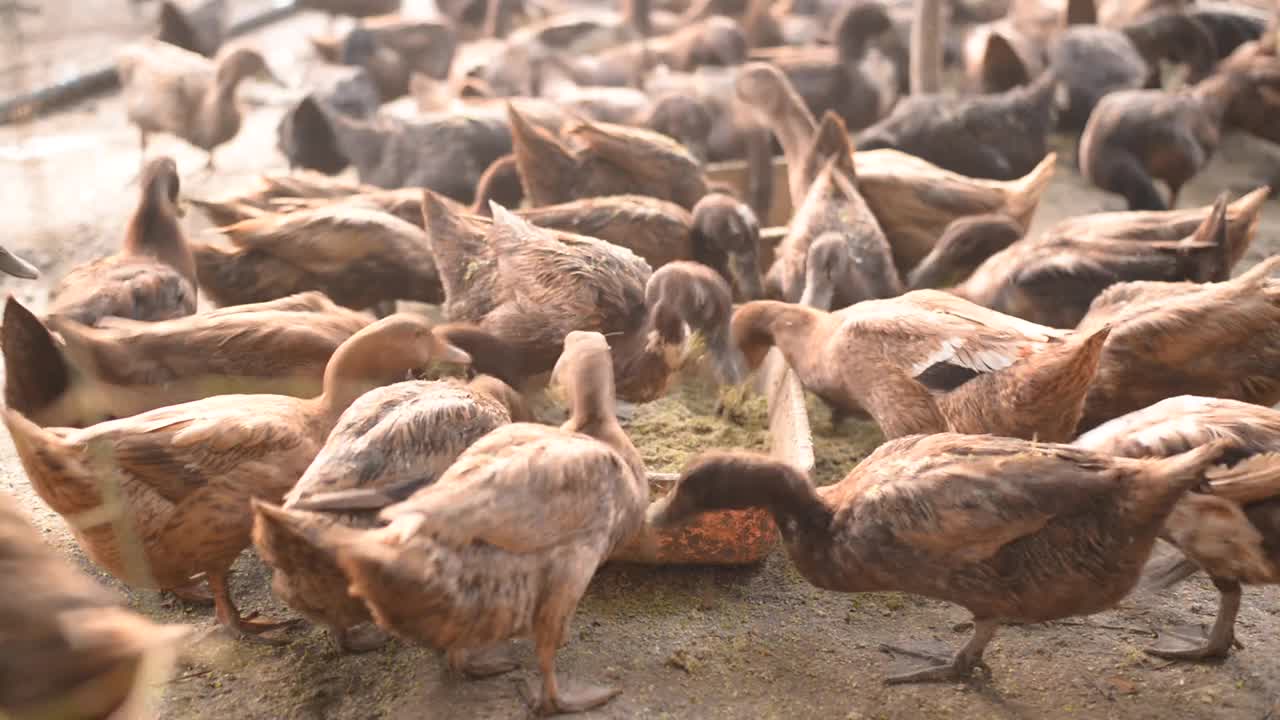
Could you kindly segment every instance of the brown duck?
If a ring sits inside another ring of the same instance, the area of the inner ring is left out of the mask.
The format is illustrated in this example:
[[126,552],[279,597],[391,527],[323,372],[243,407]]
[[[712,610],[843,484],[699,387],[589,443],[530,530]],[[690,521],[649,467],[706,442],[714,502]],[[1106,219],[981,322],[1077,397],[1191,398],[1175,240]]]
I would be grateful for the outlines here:
[[722,379],[732,383],[741,379],[740,361],[729,341],[728,327],[733,295],[726,282],[710,268],[688,261],[671,262],[655,272],[633,252],[597,239],[539,229],[497,205],[487,230],[481,220],[461,218],[439,209],[424,197],[425,221],[446,293],[445,311],[450,320],[470,322],[510,344],[535,373],[550,370],[561,351],[564,337],[571,331],[587,329],[609,336],[620,397],[637,402],[661,397],[682,361],[687,326],[705,337]]
[[5,362],[5,404],[41,426],[79,427],[220,394],[264,393],[311,397],[319,393],[326,364],[339,345],[373,319],[337,306],[316,291],[256,305],[245,305],[154,323],[114,320],[107,327],[91,328],[66,318],[52,317],[43,323],[12,296],[6,303],[0,342]]
[[1226,279],[1251,242],[1262,202],[1269,192],[1264,187],[1228,205],[1222,198],[1218,206],[1178,211],[1102,213],[1062,221],[1037,238],[1015,242],[986,260],[952,292],[976,303],[1041,324],[1065,328],[1076,327],[1097,295],[1116,282],[1135,280],[1193,281],[1204,282]]
[[943,292],[920,289],[893,299],[866,301],[833,313],[774,301],[756,301],[740,306],[732,318],[732,336],[752,369],[759,367],[769,349],[777,346],[804,386],[841,414],[866,410],[889,438],[920,432],[968,432],[1057,441],[1070,440],[1083,410],[1086,393],[1096,371],[1108,329],[1073,334],[1037,325],[984,308]]
[[[516,215],[538,227],[592,237],[629,249],[655,269],[679,260],[693,260],[712,268],[733,286],[737,295],[745,299],[756,299],[763,296],[758,265],[759,223],[750,207],[725,193],[710,192],[689,211],[673,203],[645,196],[619,195],[589,198],[516,211]],[[458,214],[464,209],[433,193],[431,215],[437,212]],[[423,217],[419,201],[419,224]],[[417,197],[420,202],[424,193],[418,192]]]
[[381,628],[445,651],[451,667],[475,675],[491,675],[516,668],[504,645],[509,638],[532,638],[542,681],[532,700],[540,714],[583,711],[603,704],[619,693],[617,688],[586,686],[567,688],[559,682],[555,668],[556,651],[568,636],[570,619],[596,568],[640,529],[649,491],[642,459],[616,420],[609,345],[599,333],[573,332],[564,339],[564,353],[553,371],[553,382],[566,388],[571,416],[560,428],[524,423],[501,426],[470,446],[436,482],[379,514],[391,524],[339,549],[339,563],[351,581],[351,592],[363,600]]
[[868,127],[889,114],[905,85],[905,66],[900,64],[901,47],[886,8],[878,2],[865,2],[848,6],[834,21],[832,46],[781,47],[766,53],[753,53],[753,58],[766,59],[786,76],[809,111],[818,118],[829,110],[838,114],[850,130],[859,130]]
[[510,125],[519,173],[528,199],[535,207],[590,197],[624,194],[639,194],[674,202],[685,208],[692,208],[707,192],[707,182],[698,161],[683,146],[660,134],[643,129],[583,121],[571,125],[565,132],[573,145],[532,124],[513,106],[509,106]]
[[1216,62],[1216,51],[1213,34],[1201,23],[1186,13],[1172,12],[1148,16],[1119,28],[1085,25],[1071,26],[1050,47],[1050,62],[1064,88],[1065,107],[1059,107],[1059,126],[1081,131],[1102,98],[1113,92],[1136,90],[1158,86],[1161,61],[1185,62],[1189,70],[1189,80],[1199,81],[1211,72]]
[[532,421],[518,394],[497,379],[485,376],[465,386],[455,381],[408,381],[373,390],[360,397],[342,414],[319,454],[286,497],[283,508],[254,500],[254,543],[261,557],[273,570],[273,592],[304,616],[327,627],[340,652],[359,652],[378,648],[385,639],[369,633],[356,633],[352,629],[371,620],[363,602],[347,593],[348,581],[336,563],[336,554],[344,539],[342,528],[354,539],[362,530],[378,526],[376,510],[409,497],[415,491],[436,481],[466,448],[495,428],[514,421]]
[[1269,277],[1280,264],[1280,256],[1273,256],[1233,280],[1205,284],[1189,283],[1140,282],[1114,285],[1098,297],[1080,324],[1079,331],[1090,332],[1107,324],[1113,330],[1087,398],[1080,428],[1084,430],[1169,397],[1186,394],[1228,398],[1270,407],[1280,401],[1280,282]]
[[236,92],[242,79],[258,77],[282,84],[270,71],[260,53],[250,48],[227,48],[213,60],[158,40],[148,40],[126,46],[116,54],[116,64],[129,121],[139,128],[140,148],[145,157],[149,134],[159,132],[174,135],[207,152],[207,167],[213,168],[215,148],[235,138],[241,126],[241,111],[236,102]]
[[837,484],[816,489],[805,474],[783,462],[763,456],[713,452],[692,461],[669,494],[648,508],[646,523],[660,527],[679,524],[709,510],[759,507],[771,511],[795,566],[808,581],[821,588],[843,592],[902,591],[957,604],[973,613],[974,631],[968,642],[950,658],[927,656],[933,665],[887,679],[892,683],[965,679],[977,665],[1002,622],[1037,622],[1098,612],[1116,604],[1133,588],[1167,517],[1188,490],[1203,482],[1209,465],[1222,453],[1223,444],[1213,443],[1171,458],[1144,460],[1117,458],[1065,445],[990,436],[941,433],[900,438],[883,444]]
[[1234,97],[1227,110],[1227,120],[1232,125],[1270,142],[1280,144],[1280,129],[1274,119],[1280,112],[1280,54],[1276,48],[1280,43],[1280,33],[1273,29],[1267,37],[1258,41],[1243,44],[1222,63],[1223,70],[1243,74],[1248,80]]
[[1156,561],[1145,573],[1144,586],[1168,586],[1203,569],[1221,593],[1217,617],[1207,637],[1167,631],[1160,644],[1148,649],[1150,654],[1173,659],[1204,659],[1227,656],[1235,642],[1234,625],[1241,604],[1242,585],[1280,584],[1280,466],[1276,454],[1280,449],[1280,411],[1234,400],[1187,395],[1171,398],[1107,422],[1076,439],[1075,446],[1124,457],[1166,457],[1216,441],[1230,444],[1221,464],[1208,471],[1208,492],[1188,494],[1179,502],[1165,524],[1162,536],[1182,552],[1170,561]]
[[340,305],[360,310],[402,299],[438,304],[444,297],[434,259],[422,229],[383,211],[342,203],[286,213],[264,215],[218,229],[231,241],[232,246],[192,243],[202,287],[215,304],[228,305],[265,301],[308,290],[321,290]]
[[48,314],[66,317],[90,326],[109,316],[151,321],[181,317],[195,312],[197,301],[197,273],[192,253],[178,219],[182,212],[179,206],[180,183],[175,163],[169,157],[158,157],[147,163],[142,176],[139,202],[127,224],[119,253],[73,268],[51,292]]
[[163,674],[140,672],[147,655],[176,650],[175,646],[190,633],[187,626],[160,625],[125,608],[122,600],[58,555],[36,531],[9,497],[0,495],[0,573],[23,586],[21,592],[6,592],[0,602],[0,632],[4,637],[6,652],[0,660],[0,714],[13,720],[140,718],[145,714],[145,689],[165,679]]
[[[222,395],[94,425],[86,429],[40,428],[16,410],[5,409],[4,419],[32,486],[50,507],[67,519],[76,538],[91,560],[126,583],[198,595],[196,585],[203,576],[212,592],[218,623],[239,637],[280,627],[281,623],[242,619],[231,597],[227,580],[233,561],[249,543],[252,524],[251,497],[278,503],[312,462],[341,413],[367,390],[402,379],[408,371],[439,361],[469,363],[469,356],[438,339],[425,322],[411,315],[396,315],[362,329],[335,351],[325,371],[323,392],[312,400],[278,395]],[[128,550],[137,547],[141,558]]]
[[[1100,189],[1125,196],[1131,210],[1162,210],[1176,207],[1181,188],[1207,164],[1217,147],[1225,115],[1232,102],[1250,83],[1248,75],[1228,66],[1187,89],[1173,93],[1162,90],[1133,90],[1110,93],[1100,101],[1090,116],[1081,139],[1079,154],[1081,173]],[[1164,182],[1170,191],[1167,203],[1154,184],[1155,179]]]
[[803,161],[791,174],[801,176],[792,182],[793,187],[803,184],[805,177],[811,178],[804,199],[798,205],[785,235],[776,250],[775,259],[765,278],[765,290],[770,297],[796,302],[816,291],[807,283],[808,277],[832,253],[824,253],[823,258],[813,257],[810,245],[824,237],[828,248],[847,259],[841,266],[847,271],[825,286],[825,309],[838,309],[864,300],[901,295],[902,285],[890,248],[878,221],[858,191],[856,170],[847,132],[838,116],[828,111],[814,133]]

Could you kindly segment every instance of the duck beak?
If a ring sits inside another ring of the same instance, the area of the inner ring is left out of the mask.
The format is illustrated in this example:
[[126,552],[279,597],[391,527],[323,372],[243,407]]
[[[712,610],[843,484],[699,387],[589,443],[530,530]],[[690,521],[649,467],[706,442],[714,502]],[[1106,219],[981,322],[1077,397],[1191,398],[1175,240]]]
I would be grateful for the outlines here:
[[733,253],[730,257],[729,269],[731,276],[730,280],[740,296],[739,302],[746,302],[764,298],[764,293],[761,281],[756,254],[749,252],[743,253]]
[[728,332],[722,332],[709,339],[709,348],[714,361],[716,370],[723,384],[732,385],[738,385],[744,380],[748,373],[746,368],[745,359],[733,345],[730,340]]
[[441,349],[438,359],[445,362],[463,365],[470,365],[472,362],[472,356],[465,351],[451,344],[444,343]]
[[646,511],[645,518],[645,524],[651,527],[661,529],[669,526],[672,524],[666,516],[671,503],[671,499],[675,491],[673,490],[650,504]]
[[33,265],[3,248],[0,248],[0,271],[13,276],[25,279],[37,279],[41,276],[39,270]]
[[288,86],[285,82],[268,67],[264,67],[254,76],[260,80],[275,85],[282,88],[287,88]]

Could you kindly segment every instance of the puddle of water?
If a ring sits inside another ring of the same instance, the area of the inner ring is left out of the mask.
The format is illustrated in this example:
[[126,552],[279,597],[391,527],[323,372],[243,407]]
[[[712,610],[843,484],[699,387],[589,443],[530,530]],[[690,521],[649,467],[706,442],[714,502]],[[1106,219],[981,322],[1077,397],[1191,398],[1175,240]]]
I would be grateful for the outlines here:
[[87,135],[61,135],[51,136],[32,137],[17,143],[0,145],[0,160],[22,163],[54,156],[83,150],[102,145],[101,140]]

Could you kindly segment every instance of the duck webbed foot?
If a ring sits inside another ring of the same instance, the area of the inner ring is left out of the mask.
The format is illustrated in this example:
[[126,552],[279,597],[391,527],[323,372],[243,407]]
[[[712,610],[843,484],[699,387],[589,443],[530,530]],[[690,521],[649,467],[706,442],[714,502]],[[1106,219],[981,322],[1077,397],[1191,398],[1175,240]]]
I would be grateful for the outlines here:
[[555,657],[562,634],[561,628],[541,628],[536,637],[536,647],[542,681],[540,685],[531,680],[525,686],[525,699],[533,710],[540,715],[562,714],[583,712],[601,706],[620,694],[620,688],[594,685],[570,681],[560,684],[555,671]]
[[385,646],[389,638],[384,632],[371,625],[364,625],[354,628],[346,628],[334,626],[329,628],[330,636],[339,652],[346,654],[358,654],[373,651]]
[[[599,707],[610,701],[621,692],[620,688],[580,683],[570,680],[562,684],[552,678],[548,684],[546,677],[541,685],[531,679],[526,686],[526,699],[533,710],[540,715],[579,713]],[[549,683],[552,689],[547,689]]]
[[197,581],[184,586],[168,589],[168,592],[180,601],[188,604],[204,606],[209,606],[214,604],[214,599],[213,595],[203,581]]
[[1233,646],[1243,647],[1234,637],[1234,624],[1240,605],[1242,592],[1239,582],[1213,579],[1220,592],[1219,610],[1213,626],[1206,636],[1199,627],[1180,627],[1162,632],[1160,642],[1145,650],[1149,655],[1174,660],[1206,660],[1226,657]]
[[951,657],[885,644],[881,644],[881,649],[893,653],[922,658],[931,662],[930,666],[886,678],[886,684],[899,684],[923,682],[945,682],[967,680],[975,667],[987,667],[981,657],[986,646],[995,635],[997,624],[992,621],[976,621],[974,625],[974,633],[967,644]]
[[262,636],[264,632],[295,626],[300,620],[276,621],[263,618],[259,619],[256,611],[242,617],[231,598],[225,574],[210,573],[208,577],[214,600],[216,619],[220,626],[239,639],[265,644],[276,645],[289,644],[289,639]]
[[483,648],[473,649],[454,648],[447,651],[447,660],[450,669],[472,679],[492,677],[506,673],[518,668],[519,664],[514,655],[513,648],[508,642]]

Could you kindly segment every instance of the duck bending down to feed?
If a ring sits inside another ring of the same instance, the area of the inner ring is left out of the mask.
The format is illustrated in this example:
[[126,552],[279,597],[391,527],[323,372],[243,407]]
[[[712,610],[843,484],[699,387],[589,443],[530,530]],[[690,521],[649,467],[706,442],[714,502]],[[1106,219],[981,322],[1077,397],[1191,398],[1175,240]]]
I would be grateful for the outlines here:
[[179,221],[182,211],[179,204],[180,182],[176,165],[171,158],[161,156],[147,162],[142,174],[139,201],[129,221],[118,253],[74,267],[50,293],[49,315],[66,317],[86,325],[94,325],[108,316],[148,321],[165,320],[194,314],[197,304],[197,278],[195,261]]
[[1232,399],[1270,407],[1280,401],[1280,282],[1270,276],[1280,267],[1280,256],[1272,256],[1235,278],[1217,283],[1136,282],[1115,284],[1097,298],[1076,331],[1087,333],[1105,325],[1113,328],[1086,400],[1079,430],[1088,430],[1103,422],[1146,407],[1170,397],[1189,394]]
[[669,494],[651,505],[645,521],[656,527],[677,525],[710,510],[764,508],[772,513],[794,565],[808,581],[821,588],[844,592],[904,591],[957,604],[973,613],[975,631],[966,645],[948,659],[888,646],[883,649],[928,657],[933,665],[887,679],[891,683],[965,679],[982,661],[983,652],[1002,622],[1037,622],[1098,612],[1114,605],[1133,588],[1166,518],[1189,489],[1204,481],[1206,468],[1223,452],[1224,443],[1212,443],[1167,459],[1118,458],[1069,446],[982,435],[938,434],[898,438],[882,445],[837,484],[816,489],[804,473],[784,462],[761,455],[714,451],[692,461]]
[[254,500],[254,544],[265,563],[273,569],[273,592],[303,615],[326,626],[340,652],[360,652],[381,647],[386,637],[352,631],[355,627],[372,619],[362,601],[348,594],[348,582],[336,562],[337,548],[344,537],[359,537],[361,530],[378,526],[377,511],[434,482],[465,449],[493,429],[513,421],[533,420],[518,392],[491,376],[480,376],[465,386],[455,381],[407,381],[372,390],[359,398],[343,413],[317,457],[286,497],[283,508]]
[[1156,656],[1174,659],[1207,659],[1227,656],[1235,642],[1234,628],[1242,597],[1242,585],[1280,584],[1280,411],[1235,400],[1187,395],[1171,398],[1113,420],[1082,435],[1073,444],[1086,449],[1126,457],[1168,457],[1217,439],[1231,443],[1222,464],[1208,470],[1208,492],[1188,494],[1176,505],[1160,535],[1181,551],[1169,561],[1155,560],[1144,574],[1143,585],[1165,588],[1203,569],[1221,594],[1217,616],[1208,636],[1166,631],[1161,643],[1147,651]]
[[342,412],[367,390],[402,379],[408,371],[439,361],[467,363],[471,357],[439,339],[423,319],[400,313],[356,332],[335,352],[326,368],[322,393],[311,400],[279,395],[225,395],[163,408],[81,429],[40,428],[15,410],[5,409],[4,419],[33,488],[49,506],[65,518],[89,558],[115,576],[131,584],[169,589],[188,596],[200,596],[196,578],[204,576],[212,592],[218,623],[237,635],[257,634],[282,624],[242,619],[232,600],[227,581],[232,562],[250,542],[251,525],[250,498],[279,502],[312,462]]
[[731,334],[752,369],[759,367],[770,347],[777,346],[804,386],[841,414],[866,410],[889,438],[915,433],[953,431],[1066,441],[1073,436],[1109,330],[1106,326],[1090,334],[1072,333],[1041,326],[984,308],[944,292],[920,289],[892,299],[865,301],[833,313],[775,301],[757,301],[741,305],[732,317]]
[[451,213],[432,192],[423,193],[424,220],[447,300],[444,306],[448,320],[472,323],[508,343],[533,375],[553,368],[567,333],[577,330],[602,332],[610,339],[620,398],[641,403],[661,396],[682,362],[687,327],[704,336],[718,372],[727,383],[738,383],[744,371],[728,337],[733,294],[726,281],[707,266],[687,261],[670,262],[654,272],[645,261],[627,249],[593,238],[539,228],[494,203],[492,223]]
[[562,386],[569,399],[571,417],[559,428],[525,422],[502,426],[475,442],[434,484],[380,513],[390,524],[340,548],[338,558],[351,582],[351,592],[364,600],[379,627],[444,650],[451,667],[479,676],[515,669],[501,644],[511,638],[532,637],[541,674],[542,690],[534,693],[536,708],[543,713],[583,711],[605,703],[620,691],[604,687],[567,687],[559,682],[555,669],[556,651],[568,636],[570,620],[596,568],[641,527],[649,491],[642,459],[617,421],[610,350],[602,334],[573,331],[564,340],[565,351],[552,372],[552,384]]

